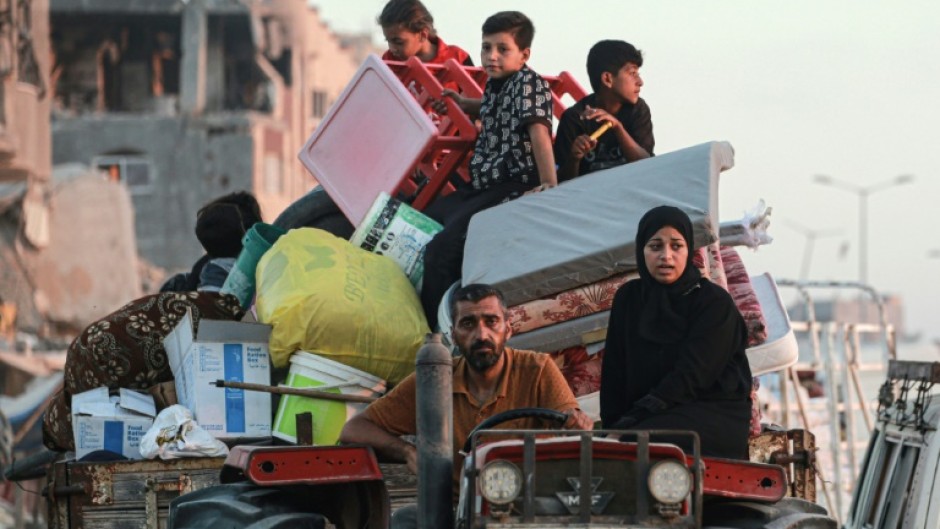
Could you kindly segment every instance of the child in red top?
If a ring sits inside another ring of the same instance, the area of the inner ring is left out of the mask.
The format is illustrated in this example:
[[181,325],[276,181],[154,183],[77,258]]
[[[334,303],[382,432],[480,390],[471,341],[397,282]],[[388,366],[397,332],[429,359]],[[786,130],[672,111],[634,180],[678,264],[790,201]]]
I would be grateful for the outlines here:
[[424,63],[441,64],[452,58],[462,65],[473,66],[472,61],[468,53],[459,47],[446,44],[437,34],[433,26],[433,18],[425,6],[418,0],[389,0],[377,20],[389,46],[389,50],[383,54],[382,59],[403,61],[415,55]]

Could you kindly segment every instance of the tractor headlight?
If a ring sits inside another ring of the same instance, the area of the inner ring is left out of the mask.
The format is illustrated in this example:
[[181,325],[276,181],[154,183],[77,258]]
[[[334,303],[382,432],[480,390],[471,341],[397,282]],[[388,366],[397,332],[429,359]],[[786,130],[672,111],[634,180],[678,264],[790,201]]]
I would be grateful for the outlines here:
[[661,460],[653,465],[649,473],[648,480],[649,489],[653,497],[658,501],[665,504],[673,504],[681,502],[689,493],[692,487],[692,479],[691,474],[687,467],[678,460]]
[[482,469],[480,475],[480,487],[483,496],[488,502],[499,505],[509,504],[518,497],[522,489],[523,478],[520,469],[510,462],[503,460],[497,460],[487,463]]

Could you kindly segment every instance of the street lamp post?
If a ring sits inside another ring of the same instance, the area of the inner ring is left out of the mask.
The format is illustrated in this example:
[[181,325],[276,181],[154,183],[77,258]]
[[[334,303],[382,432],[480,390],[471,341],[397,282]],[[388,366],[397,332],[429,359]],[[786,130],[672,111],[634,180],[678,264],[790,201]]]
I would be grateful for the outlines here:
[[801,281],[808,279],[816,239],[821,237],[838,235],[842,233],[842,229],[814,230],[809,228],[799,223],[789,219],[783,219],[785,224],[789,225],[793,229],[805,236],[805,243],[803,253],[803,260],[799,277]]
[[814,176],[814,182],[855,193],[859,198],[859,282],[863,285],[868,286],[868,231],[868,206],[867,202],[870,195],[882,190],[912,182],[915,176],[908,174],[902,174],[892,179],[866,186],[860,186],[854,183],[840,180],[827,175],[818,174]]

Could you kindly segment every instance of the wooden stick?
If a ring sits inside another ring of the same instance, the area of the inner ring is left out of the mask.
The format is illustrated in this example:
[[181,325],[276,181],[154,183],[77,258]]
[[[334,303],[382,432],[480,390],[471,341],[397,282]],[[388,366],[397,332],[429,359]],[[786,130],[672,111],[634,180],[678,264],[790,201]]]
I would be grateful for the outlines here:
[[271,386],[259,384],[220,380],[213,383],[216,387],[224,388],[241,389],[252,391],[257,391],[285,395],[293,395],[328,400],[363,403],[370,403],[376,400],[376,397],[332,393],[310,389],[302,389],[289,387]]

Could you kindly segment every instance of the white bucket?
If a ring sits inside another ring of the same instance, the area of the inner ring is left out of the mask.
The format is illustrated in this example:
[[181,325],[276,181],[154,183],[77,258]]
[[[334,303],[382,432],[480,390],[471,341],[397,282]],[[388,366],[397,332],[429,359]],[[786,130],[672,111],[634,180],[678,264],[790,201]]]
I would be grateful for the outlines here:
[[[285,385],[293,388],[304,389],[313,389],[339,394],[378,397],[384,393],[386,388],[386,381],[365,372],[309,352],[298,351],[291,355],[289,372]],[[346,421],[354,415],[365,408],[368,404],[311,398],[292,395],[283,395],[279,403],[272,434],[276,437],[296,444],[296,414],[310,411],[313,416],[314,445],[336,445],[341,430]]]

